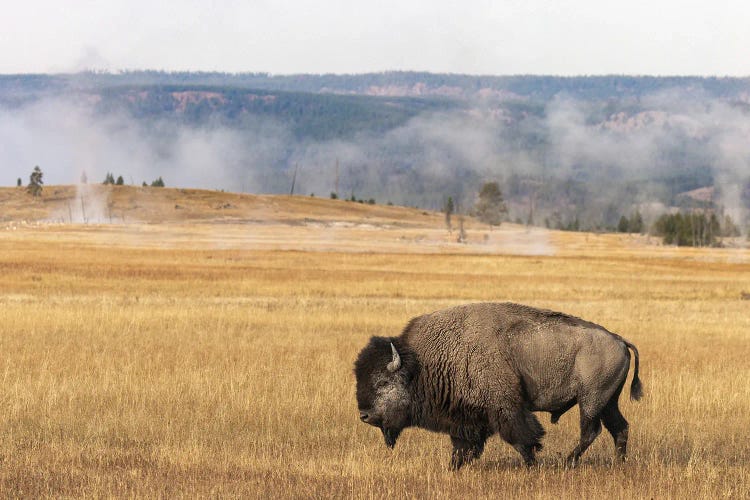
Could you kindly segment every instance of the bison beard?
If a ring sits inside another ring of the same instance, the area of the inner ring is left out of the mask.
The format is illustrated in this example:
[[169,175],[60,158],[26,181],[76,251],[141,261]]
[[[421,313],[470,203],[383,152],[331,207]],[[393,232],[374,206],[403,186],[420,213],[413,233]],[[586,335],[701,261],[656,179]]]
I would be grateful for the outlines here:
[[403,429],[380,427],[385,441],[386,446],[391,449],[393,449],[399,436]]
[[572,406],[579,405],[581,433],[579,443],[568,456],[567,464],[575,467],[581,455],[598,435],[603,424],[614,438],[616,457],[624,461],[629,425],[618,409],[618,400],[629,370],[631,349],[635,356],[634,375],[630,390],[632,399],[640,399],[642,392],[638,352],[633,344],[600,326],[565,314],[514,304],[482,303],[451,308],[412,319],[398,338],[373,337],[356,359],[357,398],[361,421],[381,429],[387,448],[393,448],[402,430],[410,425],[449,434],[453,447],[450,465],[455,470],[481,456],[486,440],[496,433],[518,451],[527,465],[534,464],[544,430],[532,412],[544,411],[551,413],[553,424]]

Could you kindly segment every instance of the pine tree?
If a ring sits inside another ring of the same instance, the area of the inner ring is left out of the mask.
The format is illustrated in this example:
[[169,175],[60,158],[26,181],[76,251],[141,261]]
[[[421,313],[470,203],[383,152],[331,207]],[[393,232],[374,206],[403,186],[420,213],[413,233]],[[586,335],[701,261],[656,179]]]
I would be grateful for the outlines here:
[[628,218],[624,215],[622,215],[619,220],[617,228],[618,232],[622,233],[626,233],[630,232],[629,229],[629,222]]
[[476,207],[476,212],[478,219],[492,226],[500,226],[503,216],[507,213],[507,209],[503,199],[502,193],[497,182],[486,182],[482,187],[479,193],[479,200]]
[[33,196],[36,197],[41,196],[42,191],[43,179],[43,174],[39,166],[35,166],[34,169],[30,175],[30,180],[26,190]]
[[628,223],[629,232],[634,233],[642,233],[644,226],[644,222],[641,213],[637,210],[631,217]]
[[449,232],[452,233],[452,228],[451,217],[454,212],[455,207],[454,206],[453,198],[449,196],[444,208],[445,216],[445,220],[446,226]]

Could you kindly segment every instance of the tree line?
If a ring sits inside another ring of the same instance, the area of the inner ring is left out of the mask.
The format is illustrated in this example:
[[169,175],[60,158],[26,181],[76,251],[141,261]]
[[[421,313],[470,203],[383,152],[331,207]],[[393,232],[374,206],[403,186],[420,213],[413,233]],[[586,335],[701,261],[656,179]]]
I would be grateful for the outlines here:
[[[34,197],[38,197],[42,195],[43,187],[43,172],[37,164],[32,171],[29,177],[29,181],[26,187],[27,192]],[[107,172],[102,185],[114,185],[121,186],[125,184],[124,179],[121,174],[115,179],[114,174]],[[165,183],[161,176],[160,176],[148,184],[143,180],[142,187],[165,187]],[[80,178],[80,184],[88,184],[88,177],[85,171],[83,171]],[[22,178],[18,177],[16,184],[19,188],[23,186]]]
[[672,214],[663,214],[654,222],[653,233],[662,237],[665,244],[681,246],[705,247],[719,245],[721,237],[735,237],[740,235],[739,229],[730,216],[726,214],[719,218],[715,211],[700,210],[694,210],[687,212],[679,212]]
[[[639,210],[629,215],[621,215],[616,229],[618,233],[641,234],[648,233],[662,238],[663,244],[668,245],[703,247],[720,246],[723,238],[739,237],[741,233],[739,228],[729,214],[718,214],[716,209],[709,208],[690,208],[692,209],[663,214],[648,228]],[[508,211],[499,184],[495,182],[485,182],[479,190],[476,204],[469,213],[491,227],[500,225],[502,221],[507,220]],[[443,209],[447,230],[452,233],[452,218],[457,208],[452,196],[449,195]],[[577,218],[563,226],[561,221],[555,229],[574,231],[581,231]],[[459,241],[465,240],[462,224]]]

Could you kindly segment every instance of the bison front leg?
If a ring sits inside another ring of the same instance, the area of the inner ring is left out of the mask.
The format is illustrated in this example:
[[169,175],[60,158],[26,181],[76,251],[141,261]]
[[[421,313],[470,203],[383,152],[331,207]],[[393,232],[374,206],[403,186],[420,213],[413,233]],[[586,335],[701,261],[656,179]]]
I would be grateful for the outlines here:
[[467,463],[480,457],[483,451],[486,438],[481,439],[478,441],[469,441],[459,437],[451,436],[451,440],[453,448],[450,465],[450,470],[457,470]]
[[511,418],[506,418],[506,414],[501,412],[498,417],[497,426],[501,437],[518,451],[521,455],[526,466],[533,466],[536,462],[536,453],[542,449],[540,441],[545,432],[535,415],[526,409],[521,409],[514,413]]
[[533,467],[536,463],[536,453],[542,449],[542,445],[539,443],[534,444],[517,444],[513,445],[514,449],[520,453],[524,462],[527,467]]

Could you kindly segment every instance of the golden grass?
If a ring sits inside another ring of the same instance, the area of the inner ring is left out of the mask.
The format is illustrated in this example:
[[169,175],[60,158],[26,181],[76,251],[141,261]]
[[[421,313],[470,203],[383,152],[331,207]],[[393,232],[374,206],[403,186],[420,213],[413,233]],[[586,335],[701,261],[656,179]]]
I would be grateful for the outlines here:
[[[535,251],[538,238],[510,225],[466,247],[428,241],[439,233],[423,228],[310,227],[302,225],[181,224],[152,226],[44,226],[0,231],[0,405],[0,496],[134,496],[359,497],[681,498],[750,497],[750,446],[746,437],[750,412],[750,302],[740,300],[741,290],[750,291],[750,254],[745,250],[684,250],[656,247],[621,237],[544,233],[545,252]],[[450,446],[447,436],[407,429],[393,452],[386,449],[379,432],[358,422],[351,365],[370,335],[396,335],[409,317],[449,305],[479,300],[509,300],[565,311],[601,323],[639,346],[646,397],[637,405],[622,397],[621,409],[631,424],[628,464],[612,466],[613,446],[605,431],[586,453],[578,470],[564,470],[559,462],[577,440],[577,410],[570,411],[556,427],[540,414],[547,431],[539,467],[524,469],[516,452],[494,437],[481,460],[455,474],[447,470]]]

